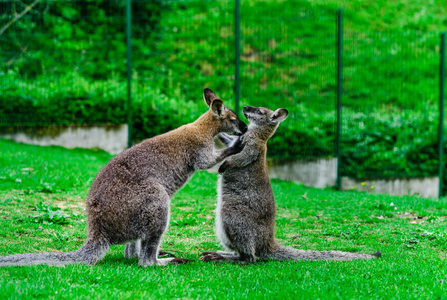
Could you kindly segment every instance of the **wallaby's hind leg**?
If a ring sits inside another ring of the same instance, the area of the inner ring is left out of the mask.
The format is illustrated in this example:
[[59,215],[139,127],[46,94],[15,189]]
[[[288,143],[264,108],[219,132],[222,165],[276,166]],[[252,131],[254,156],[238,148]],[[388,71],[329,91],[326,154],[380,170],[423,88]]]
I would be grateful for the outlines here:
[[238,256],[235,252],[229,252],[223,251],[217,250],[219,251],[207,251],[200,254],[201,255],[220,255],[225,257],[225,256],[229,257],[233,257]]
[[245,253],[241,254],[239,261],[241,263],[256,263],[256,258],[254,252],[254,251],[251,253]]
[[[125,255],[124,253],[125,258],[135,258],[139,257],[141,248],[141,240],[137,240],[137,241],[127,243],[125,246]],[[175,257],[175,255],[174,254],[163,251],[158,251],[158,257],[164,257],[162,258],[171,257]]]
[[199,255],[201,255],[200,260],[207,262],[215,261],[222,262],[231,262],[238,261],[240,257],[237,253],[232,252],[218,251],[207,251],[209,252],[204,252]]
[[[254,242],[250,238],[243,243],[237,244],[235,248],[236,252],[214,251],[201,253],[202,257],[200,257],[200,260],[208,262],[213,261],[225,262],[248,263],[255,263],[256,261]],[[233,248],[233,244],[231,244],[231,248]]]
[[165,265],[169,262],[168,260],[170,259],[166,259],[158,260],[157,256],[158,252],[159,245],[161,241],[162,235],[160,235],[160,236],[145,240],[142,241],[141,250],[139,258],[139,265],[144,267],[148,266],[161,265]]
[[137,240],[137,241],[127,243],[125,246],[125,255],[124,253],[125,258],[134,258],[139,257],[141,246],[141,240]]
[[162,251],[159,250],[158,252],[158,256],[159,258],[174,257],[174,258],[177,257],[173,254],[168,252]]
[[254,253],[239,255],[234,253],[218,251],[214,251],[216,252],[204,252],[203,255],[205,256],[200,257],[200,260],[208,262],[214,261],[223,262],[232,262],[244,264],[245,263],[255,263],[256,259]]
[[151,266],[164,266],[168,264],[184,264],[189,262],[191,260],[173,257],[169,258],[165,258],[159,259],[157,258],[158,250],[161,240],[161,236],[152,239],[146,240],[142,240],[140,253],[139,260],[139,265],[144,267]]
[[[255,255],[256,243],[254,239],[257,235],[256,229],[250,224],[255,224],[257,223],[246,216],[250,216],[250,211],[243,207],[239,207],[240,209],[235,213],[231,216],[233,224],[234,225],[225,227],[225,234],[228,240],[231,245],[231,250],[233,250],[239,255],[238,262],[243,263],[255,263],[256,261]],[[228,220],[223,223],[228,225]],[[246,230],[241,230],[242,227]]]
[[143,227],[141,234],[141,245],[139,257],[139,265],[143,267],[157,265],[165,265],[169,262],[168,259],[158,260],[157,256],[160,244],[164,233],[167,228],[169,221],[170,207],[169,209],[170,202],[170,198],[164,187],[156,183],[150,183],[146,190],[147,190],[144,203],[145,205],[144,209],[140,212],[138,216],[140,220],[139,224]]
[[138,215],[142,228],[141,237],[141,247],[139,253],[139,265],[144,267],[158,265],[166,265],[171,262],[176,264],[185,263],[189,260],[176,258],[170,258],[158,259],[157,256],[159,251],[159,247],[164,233],[168,227],[170,210],[170,198],[164,187],[156,183],[150,183],[147,188],[147,193],[145,197],[145,207]]

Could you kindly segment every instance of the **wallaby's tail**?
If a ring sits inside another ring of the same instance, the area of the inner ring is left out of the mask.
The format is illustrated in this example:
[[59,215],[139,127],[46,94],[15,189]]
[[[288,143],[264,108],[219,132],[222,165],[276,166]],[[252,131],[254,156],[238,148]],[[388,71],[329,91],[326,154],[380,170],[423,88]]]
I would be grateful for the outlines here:
[[382,253],[378,252],[371,254],[367,254],[350,252],[336,251],[320,251],[304,250],[300,250],[284,246],[280,244],[278,249],[270,252],[266,258],[277,260],[296,260],[294,261],[303,260],[333,260],[342,261],[362,259],[371,259],[380,257]]
[[0,257],[0,267],[7,266],[20,266],[44,264],[51,265],[83,264],[88,264],[93,265],[105,255],[110,245],[106,242],[87,240],[83,246],[78,250],[72,252],[60,253],[36,253],[20,254],[2,257]]

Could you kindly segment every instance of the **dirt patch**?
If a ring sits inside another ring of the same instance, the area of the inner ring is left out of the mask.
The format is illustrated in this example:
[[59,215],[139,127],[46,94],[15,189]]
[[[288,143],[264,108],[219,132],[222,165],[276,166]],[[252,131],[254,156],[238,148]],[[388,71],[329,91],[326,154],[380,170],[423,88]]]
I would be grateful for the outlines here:
[[417,220],[418,219],[422,219],[425,217],[418,217],[416,214],[412,213],[404,212],[406,213],[400,214],[396,214],[395,216],[396,218],[405,219]]
[[418,224],[424,222],[429,221],[433,218],[437,218],[437,220],[442,220],[442,221],[447,219],[447,216],[431,217],[433,216],[419,216],[413,213],[410,213],[406,212],[402,214],[396,214],[395,217],[397,218],[404,219],[408,219],[410,224]]
[[64,199],[60,198],[62,199],[56,199],[56,206],[63,210],[66,209],[81,211],[84,211],[85,207],[85,201],[83,200],[68,199]]

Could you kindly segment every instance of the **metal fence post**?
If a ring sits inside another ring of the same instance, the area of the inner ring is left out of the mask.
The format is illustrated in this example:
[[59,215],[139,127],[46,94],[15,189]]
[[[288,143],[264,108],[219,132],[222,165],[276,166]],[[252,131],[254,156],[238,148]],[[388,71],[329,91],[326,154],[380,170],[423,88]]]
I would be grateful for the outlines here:
[[240,99],[240,73],[239,75],[240,69],[240,0],[235,0],[235,84],[234,88],[235,94],[235,111],[237,115],[239,115],[240,105],[239,103]]
[[445,32],[441,33],[440,56],[439,84],[439,116],[438,139],[438,146],[439,156],[438,160],[439,184],[439,191],[438,196],[441,197],[443,196],[443,170],[444,166],[443,162],[444,146],[444,92],[445,68],[446,36]]
[[127,85],[128,83],[127,92],[127,114],[128,136],[128,147],[130,148],[132,145],[132,128],[133,124],[132,119],[132,102],[131,98],[132,92],[132,62],[131,57],[132,49],[131,32],[132,26],[131,11],[131,7],[132,3],[131,0],[126,0],[126,33],[127,55]]
[[336,126],[335,149],[337,161],[336,180],[336,188],[340,190],[341,188],[341,147],[340,147],[342,131],[342,92],[343,84],[342,80],[343,74],[342,75],[343,67],[342,63],[343,41],[343,16],[342,11],[340,8],[337,12],[337,72],[336,95],[336,115],[337,119]]

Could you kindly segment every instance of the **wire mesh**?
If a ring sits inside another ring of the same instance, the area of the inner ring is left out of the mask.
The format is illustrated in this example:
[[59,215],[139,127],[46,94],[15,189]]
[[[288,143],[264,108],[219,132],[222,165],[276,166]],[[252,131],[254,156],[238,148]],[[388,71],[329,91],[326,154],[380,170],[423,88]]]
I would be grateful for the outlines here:
[[[0,4],[0,127],[64,124],[118,124],[126,122],[126,87],[125,0],[2,0]],[[356,32],[349,31],[344,34],[342,175],[360,178],[433,176],[437,174],[437,155],[439,34],[434,32]],[[269,157],[289,159],[333,157],[335,153],[336,95],[336,10],[319,10],[295,1],[241,1],[241,56],[240,75],[241,105],[263,106],[273,109],[284,107],[290,111],[289,117],[280,127],[269,143]],[[204,86],[213,89],[229,107],[234,108],[234,82],[235,38],[234,1],[164,0],[132,0],[132,88],[134,139],[138,141],[169,130],[193,120],[206,110],[201,96]]]
[[253,5],[248,1],[242,3],[241,12],[242,27],[241,72],[241,91],[242,105],[264,106],[274,110],[283,107],[289,109],[289,117],[280,127],[269,143],[269,153],[271,157],[287,159],[329,156],[334,156],[335,118],[335,74],[336,32],[335,13],[329,11],[297,10],[293,2],[279,2],[274,7],[264,2],[257,2]]
[[344,39],[344,94],[342,158],[344,163],[342,174],[357,178],[412,177],[437,176],[437,130],[439,111],[438,106],[439,34],[426,32],[409,32],[370,32],[366,33],[346,32]]
[[125,49],[124,38],[125,32],[124,1],[77,0],[73,1],[18,1],[1,1],[1,26],[5,29],[0,36],[0,58],[2,82],[2,90],[0,102],[2,106],[2,123],[8,125],[90,124],[119,123],[125,114],[123,105],[125,98]]

